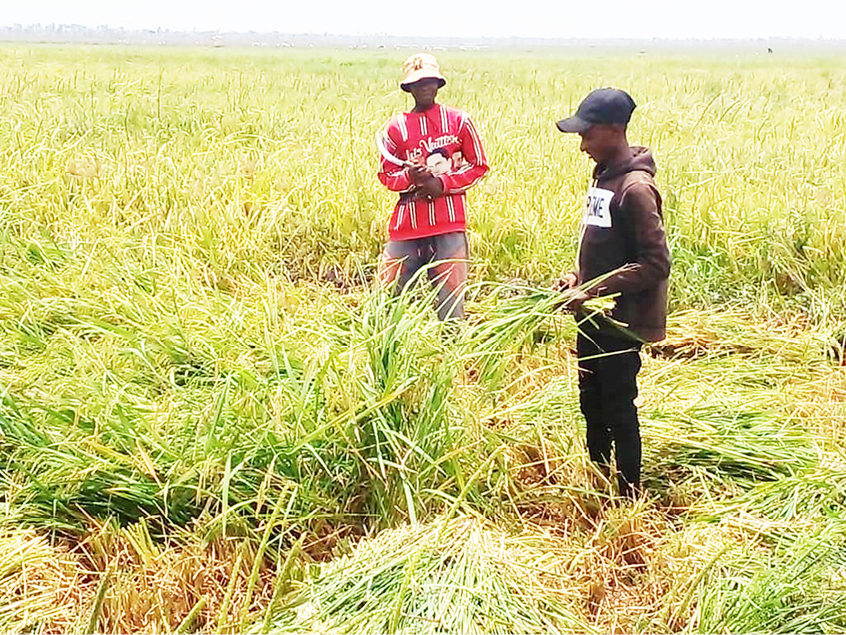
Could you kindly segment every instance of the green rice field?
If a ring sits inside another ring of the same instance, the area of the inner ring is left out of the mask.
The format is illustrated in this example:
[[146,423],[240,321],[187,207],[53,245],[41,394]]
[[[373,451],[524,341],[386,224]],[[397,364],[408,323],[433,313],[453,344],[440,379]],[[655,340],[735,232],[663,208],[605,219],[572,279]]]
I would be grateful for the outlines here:
[[[834,54],[554,51],[436,51],[448,81],[438,100],[470,112],[485,144],[492,172],[469,194],[472,264],[466,324],[459,334],[442,332],[425,288],[392,299],[373,282],[393,198],[378,182],[374,134],[390,115],[409,106],[397,83],[407,50],[233,49],[0,45],[0,630],[7,632],[225,633],[844,632],[846,619],[846,64]],[[639,387],[646,495],[635,503],[619,500],[587,459],[576,382],[573,325],[549,285],[574,259],[581,205],[592,167],[575,138],[554,127],[593,87],[624,87],[637,101],[629,140],[654,148],[673,263],[668,338],[645,349]]]

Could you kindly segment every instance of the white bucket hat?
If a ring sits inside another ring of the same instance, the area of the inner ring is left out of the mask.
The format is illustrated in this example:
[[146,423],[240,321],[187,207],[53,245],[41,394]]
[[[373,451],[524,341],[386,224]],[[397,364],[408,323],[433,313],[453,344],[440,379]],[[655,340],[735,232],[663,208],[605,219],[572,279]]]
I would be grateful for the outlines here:
[[408,86],[422,79],[431,78],[435,78],[439,80],[439,87],[443,87],[446,83],[446,79],[441,75],[438,62],[434,55],[424,53],[418,53],[407,58],[403,64],[403,68],[404,78],[400,85],[403,90],[408,92]]

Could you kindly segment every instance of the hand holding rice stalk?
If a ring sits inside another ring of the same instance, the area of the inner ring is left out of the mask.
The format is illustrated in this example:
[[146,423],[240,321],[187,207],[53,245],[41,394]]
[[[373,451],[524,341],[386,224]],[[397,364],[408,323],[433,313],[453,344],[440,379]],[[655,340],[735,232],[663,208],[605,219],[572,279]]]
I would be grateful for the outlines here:
[[[527,285],[517,287],[523,294],[498,303],[488,317],[472,324],[466,334],[463,344],[467,359],[477,359],[483,381],[496,383],[501,377],[508,358],[507,352],[512,351],[531,341],[534,334],[545,321],[559,313],[562,308],[566,309],[575,295],[588,293],[619,270],[615,270],[579,286],[564,291]],[[609,316],[616,304],[615,295],[592,296],[582,301],[575,311],[577,329],[587,322],[619,337],[636,341],[641,339],[627,325]],[[502,289],[516,290],[514,285],[503,285]]]
[[633,331],[629,329],[627,324],[611,317],[611,313],[616,305],[616,299],[620,293],[598,296],[592,294],[605,280],[627,269],[629,265],[621,267],[580,285],[562,290],[556,287],[555,291],[562,296],[558,306],[574,314],[576,318],[577,328],[586,322],[608,333],[625,339],[642,342],[642,338]]
[[615,309],[618,293],[600,296],[592,293],[608,278],[626,269],[625,265],[581,285],[565,288],[556,285],[551,289],[524,287],[527,292],[526,299],[533,303],[540,305],[541,310],[563,310],[575,314],[577,327],[587,322],[608,332],[614,332],[622,338],[643,341],[638,335],[629,329],[628,325],[611,317],[611,312]]
[[[539,327],[542,322],[562,309],[574,313],[578,327],[585,322],[601,322],[603,327],[615,331],[622,337],[639,341],[640,337],[626,327],[629,326],[609,316],[616,305],[617,294],[601,296],[591,294],[606,280],[626,268],[622,268],[607,273],[581,285],[564,290],[542,288],[525,285],[517,288],[524,293],[520,296],[512,298],[497,308],[495,317],[486,321],[485,331],[501,331],[508,324],[502,333],[508,333],[501,340],[519,338],[519,332],[529,334]],[[515,285],[508,285],[511,290],[515,290]],[[579,302],[572,302],[577,297]]]

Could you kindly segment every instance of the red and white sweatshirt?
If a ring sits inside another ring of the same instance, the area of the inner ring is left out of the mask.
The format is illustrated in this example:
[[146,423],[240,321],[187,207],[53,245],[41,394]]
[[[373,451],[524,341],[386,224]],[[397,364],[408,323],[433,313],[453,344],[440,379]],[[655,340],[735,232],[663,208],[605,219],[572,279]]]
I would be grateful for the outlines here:
[[394,157],[415,163],[422,161],[443,184],[443,195],[431,200],[408,195],[413,188],[408,169],[394,164],[382,157],[378,178],[389,190],[401,193],[389,223],[390,240],[406,240],[466,230],[466,208],[465,191],[477,183],[489,169],[480,137],[466,112],[437,103],[423,113],[410,112],[397,115],[389,122],[385,136],[385,146]]

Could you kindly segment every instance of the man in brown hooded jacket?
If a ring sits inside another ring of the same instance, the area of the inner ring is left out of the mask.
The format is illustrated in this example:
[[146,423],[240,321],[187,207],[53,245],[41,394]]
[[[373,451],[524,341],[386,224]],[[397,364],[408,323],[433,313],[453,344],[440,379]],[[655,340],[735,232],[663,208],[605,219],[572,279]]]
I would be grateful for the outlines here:
[[579,314],[583,301],[592,296],[616,295],[616,305],[610,317],[627,325],[627,330],[616,329],[610,321],[581,321],[577,344],[579,363],[580,406],[587,425],[587,445],[591,460],[599,464],[607,475],[610,470],[611,447],[614,443],[619,487],[622,494],[636,495],[640,488],[641,442],[635,399],[637,395],[636,378],[641,366],[639,353],[642,343],[661,340],[665,335],[670,258],[662,218],[662,201],[653,179],[656,168],[649,149],[629,145],[625,130],[636,104],[626,92],[617,89],[606,88],[593,91],[581,103],[575,115],[556,123],[560,131],[581,134],[581,149],[596,162],[583,216],[576,271],[565,274],[556,285],[560,290],[572,289],[596,279],[601,280],[571,300],[570,307]]

